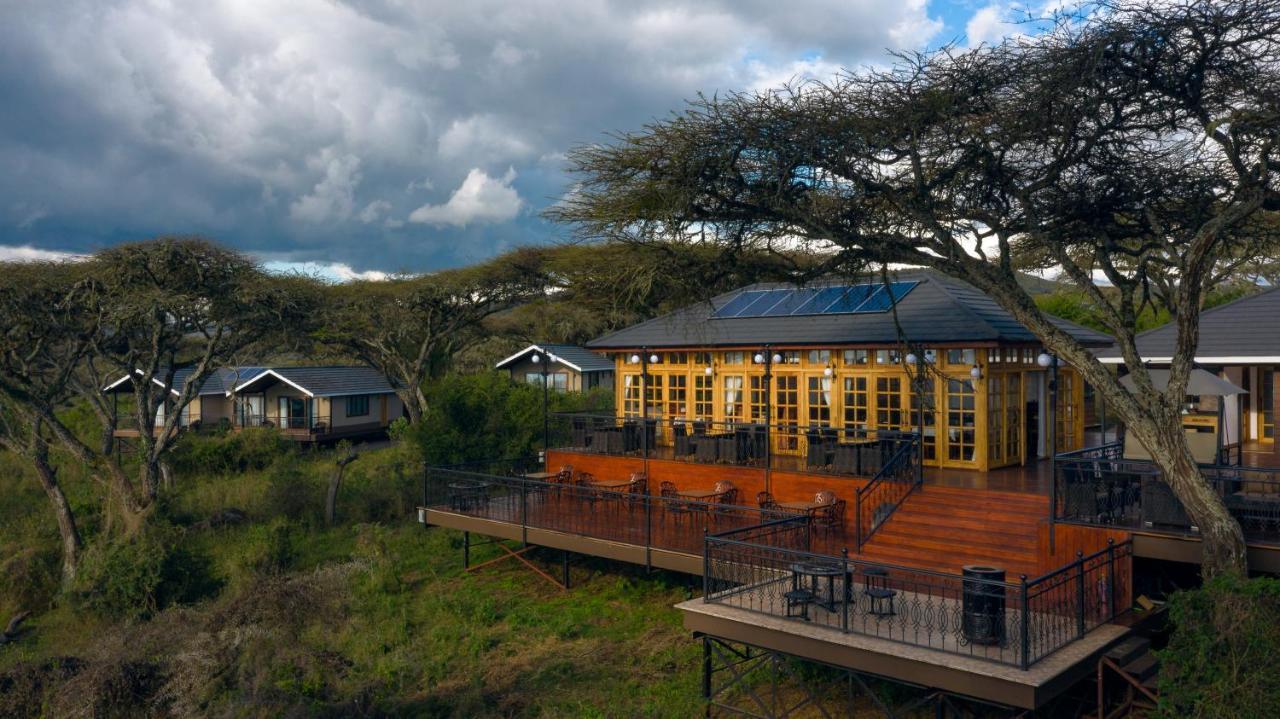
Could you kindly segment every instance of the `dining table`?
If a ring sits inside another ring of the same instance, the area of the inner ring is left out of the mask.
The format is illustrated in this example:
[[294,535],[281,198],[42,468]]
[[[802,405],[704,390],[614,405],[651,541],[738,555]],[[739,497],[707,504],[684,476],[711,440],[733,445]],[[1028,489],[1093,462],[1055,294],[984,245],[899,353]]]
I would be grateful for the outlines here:
[[699,490],[694,489],[692,490],[679,490],[677,493],[680,497],[697,500],[706,500],[714,498],[724,494],[724,492],[713,489]]
[[631,479],[604,479],[593,481],[589,483],[592,487],[600,489],[615,490],[626,488],[631,483]]
[[559,472],[539,471],[541,472],[530,472],[523,475],[524,478],[537,481],[546,481],[558,477]]

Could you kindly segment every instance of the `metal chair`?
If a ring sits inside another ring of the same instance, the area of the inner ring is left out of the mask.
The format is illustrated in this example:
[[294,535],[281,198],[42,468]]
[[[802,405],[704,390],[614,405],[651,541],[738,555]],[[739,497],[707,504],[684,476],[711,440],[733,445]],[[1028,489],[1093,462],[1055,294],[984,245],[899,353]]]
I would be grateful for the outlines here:
[[660,485],[660,496],[662,500],[663,515],[669,512],[678,525],[686,517],[690,516],[692,509],[689,503],[680,497],[677,487],[671,481],[663,481]]

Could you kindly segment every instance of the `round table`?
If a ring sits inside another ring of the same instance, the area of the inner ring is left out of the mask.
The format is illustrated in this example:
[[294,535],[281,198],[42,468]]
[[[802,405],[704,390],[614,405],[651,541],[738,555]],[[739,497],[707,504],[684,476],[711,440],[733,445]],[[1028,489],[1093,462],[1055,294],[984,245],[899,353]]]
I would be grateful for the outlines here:
[[[842,576],[845,581],[845,593],[847,597],[851,571],[839,563],[813,560],[790,564],[792,575],[792,590],[800,588],[801,577],[809,577],[810,589],[815,598],[815,602],[832,613],[837,611],[837,597],[835,587],[835,579]],[[827,586],[826,601],[821,600],[822,595],[819,591],[819,582],[825,577]]]

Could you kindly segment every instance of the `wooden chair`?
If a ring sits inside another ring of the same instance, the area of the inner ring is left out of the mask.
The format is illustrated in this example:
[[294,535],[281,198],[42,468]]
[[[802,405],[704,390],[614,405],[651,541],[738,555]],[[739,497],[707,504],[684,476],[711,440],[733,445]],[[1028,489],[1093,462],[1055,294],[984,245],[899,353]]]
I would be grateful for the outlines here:
[[776,510],[778,506],[777,502],[773,495],[767,491],[757,492],[756,499],[758,506],[761,510]]
[[642,504],[647,500],[648,494],[648,484],[647,477],[641,472],[633,472],[630,477],[630,480],[626,488],[625,497],[628,511],[633,513],[637,506]]
[[590,473],[584,471],[578,473],[573,482],[575,489],[575,495],[580,499],[585,500],[593,509],[596,502],[604,498],[598,488],[594,486],[595,477]]
[[838,499],[834,502],[817,508],[814,515],[814,526],[820,531],[838,533],[843,531],[845,520],[845,514],[847,506],[846,500]]

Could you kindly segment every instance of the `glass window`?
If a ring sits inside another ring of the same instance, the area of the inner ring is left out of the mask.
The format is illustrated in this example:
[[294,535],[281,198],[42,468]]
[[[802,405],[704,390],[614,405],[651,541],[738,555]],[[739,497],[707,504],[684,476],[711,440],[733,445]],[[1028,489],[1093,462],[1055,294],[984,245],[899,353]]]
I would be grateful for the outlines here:
[[640,375],[636,374],[623,374],[623,410],[624,416],[634,417],[641,415]]
[[346,416],[350,417],[365,416],[369,415],[369,398],[366,394],[359,396],[350,396],[346,398]]
[[825,427],[830,426],[833,400],[832,395],[832,388],[833,380],[829,377],[807,377],[808,418],[810,426],[818,426]]
[[972,381],[951,378],[947,380],[947,424],[948,460],[969,462],[975,460],[976,442],[976,393]]
[[947,362],[951,365],[963,365],[967,366],[975,364],[976,352],[972,349],[951,349],[947,351]]
[[894,376],[876,378],[876,424],[878,429],[901,429],[904,424],[904,416],[902,400],[902,377]]
[[766,397],[763,389],[764,385],[763,377],[757,375],[750,377],[750,393],[749,402],[750,420],[753,422],[764,422],[764,417],[765,403]]
[[744,417],[743,388],[743,376],[727,376],[723,378],[724,388],[724,413],[726,422],[742,421]]
[[672,353],[667,353],[665,359],[668,364],[683,364],[687,363],[687,353],[683,352],[670,352]]
[[712,353],[708,352],[696,352],[694,355],[694,363],[700,366],[712,365]]
[[820,364],[824,365],[829,363],[831,358],[831,350],[809,350],[807,359],[809,364]]
[[842,361],[847,366],[864,366],[868,364],[870,360],[869,351],[864,349],[852,349],[848,350],[844,350],[842,354]]
[[710,420],[713,416],[714,377],[703,374],[694,376],[694,419]]
[[877,364],[885,365],[900,364],[901,360],[901,352],[897,349],[887,349],[885,350],[876,350],[875,357]]
[[725,365],[742,365],[745,361],[745,352],[741,351],[723,352],[723,361]]
[[800,364],[800,352],[795,350],[790,350],[777,353],[781,356],[781,364]]
[[844,426],[847,431],[858,430],[865,430],[869,428],[868,380],[866,376],[843,377],[843,412]]

